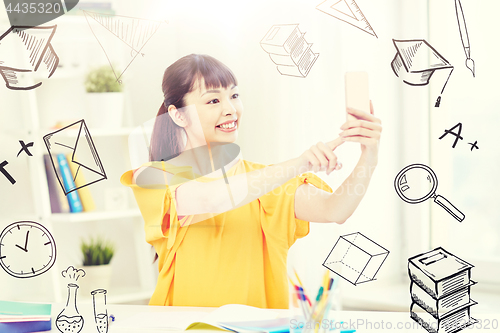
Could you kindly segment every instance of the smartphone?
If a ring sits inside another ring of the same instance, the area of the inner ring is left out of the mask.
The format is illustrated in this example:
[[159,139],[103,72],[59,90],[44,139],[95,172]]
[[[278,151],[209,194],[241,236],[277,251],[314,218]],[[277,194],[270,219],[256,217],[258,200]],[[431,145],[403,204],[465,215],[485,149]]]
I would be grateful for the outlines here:
[[[370,113],[369,85],[368,78],[368,73],[360,71],[361,72],[346,72],[345,77],[345,85],[346,103],[346,107],[349,107],[360,110],[365,112]],[[357,118],[347,113],[347,120],[354,120]]]

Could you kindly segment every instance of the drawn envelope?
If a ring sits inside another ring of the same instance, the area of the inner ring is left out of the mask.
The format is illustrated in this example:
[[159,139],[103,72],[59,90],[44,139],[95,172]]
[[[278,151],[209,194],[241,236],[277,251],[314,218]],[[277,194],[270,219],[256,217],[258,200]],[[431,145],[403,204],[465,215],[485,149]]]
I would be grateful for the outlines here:
[[[90,134],[84,120],[83,119],[70,125],[44,136],[43,139],[47,147],[54,171],[63,190],[66,195],[78,189],[106,179],[107,177]],[[77,170],[73,175],[73,184],[65,189],[62,173],[58,164],[57,154],[65,154],[71,169]],[[74,185],[75,183],[80,185]]]
[[36,88],[42,84],[34,76],[34,72],[38,72],[38,77],[46,76],[50,78],[58,67],[59,59],[51,44],[52,37],[54,36],[57,26],[38,27],[13,26],[0,36],[0,74],[3,78],[6,84],[7,88],[14,90],[28,90]]

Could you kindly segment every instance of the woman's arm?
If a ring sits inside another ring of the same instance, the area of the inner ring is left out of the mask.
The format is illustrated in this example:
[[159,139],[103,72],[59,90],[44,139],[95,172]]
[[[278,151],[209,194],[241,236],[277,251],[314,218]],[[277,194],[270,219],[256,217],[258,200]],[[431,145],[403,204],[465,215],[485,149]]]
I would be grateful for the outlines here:
[[343,131],[340,135],[343,141],[358,142],[361,144],[361,156],[356,166],[349,176],[333,194],[320,190],[310,185],[301,185],[297,190],[295,194],[295,212],[296,218],[307,221],[324,222],[335,222],[340,224],[346,221],[353,213],[366,193],[373,172],[378,162],[378,147],[382,128],[380,120],[374,116],[373,106],[371,105],[371,114],[356,110],[348,109],[349,113],[356,116],[357,120],[347,122],[340,127]]
[[[249,172],[228,177],[228,185],[223,178],[206,183],[190,180],[178,186],[175,192],[177,214],[181,216],[188,215],[195,215],[190,224],[202,221],[214,214],[222,213],[242,206],[257,199],[263,195],[282,185],[292,178],[310,170],[317,171],[324,170],[328,173],[340,168],[336,161],[336,157],[333,150],[343,142],[340,137],[326,144],[321,142],[307,150],[299,157],[277,164]],[[165,184],[169,184],[174,175],[152,167],[142,167],[134,172],[134,182],[139,186],[147,188],[165,188]],[[319,159],[327,159],[323,156],[328,154],[328,162],[321,164]],[[165,213],[169,214],[170,209]]]

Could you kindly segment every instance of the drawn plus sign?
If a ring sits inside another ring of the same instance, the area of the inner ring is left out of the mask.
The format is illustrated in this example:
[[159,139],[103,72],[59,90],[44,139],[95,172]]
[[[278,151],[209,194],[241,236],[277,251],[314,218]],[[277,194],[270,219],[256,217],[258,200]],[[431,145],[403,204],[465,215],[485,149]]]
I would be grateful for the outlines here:
[[473,142],[475,143],[467,143],[471,145],[471,152],[474,148],[479,149],[478,145],[477,147],[477,141]]

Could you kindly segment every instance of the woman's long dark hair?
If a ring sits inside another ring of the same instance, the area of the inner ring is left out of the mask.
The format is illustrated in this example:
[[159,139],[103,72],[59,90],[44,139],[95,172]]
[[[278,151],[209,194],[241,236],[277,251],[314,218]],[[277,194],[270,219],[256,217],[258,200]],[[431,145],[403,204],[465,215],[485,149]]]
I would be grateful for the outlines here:
[[192,54],[181,58],[167,68],[164,73],[162,85],[164,100],[158,112],[155,122],[151,138],[150,149],[150,161],[164,161],[176,157],[183,151],[182,132],[183,128],[177,125],[168,114],[168,108],[171,104],[176,107],[178,111],[183,112],[182,108],[186,106],[184,99],[185,95],[193,90],[196,81],[203,77],[206,89],[212,89],[221,87],[226,88],[237,84],[237,80],[231,70],[225,65],[216,59],[208,55]]

